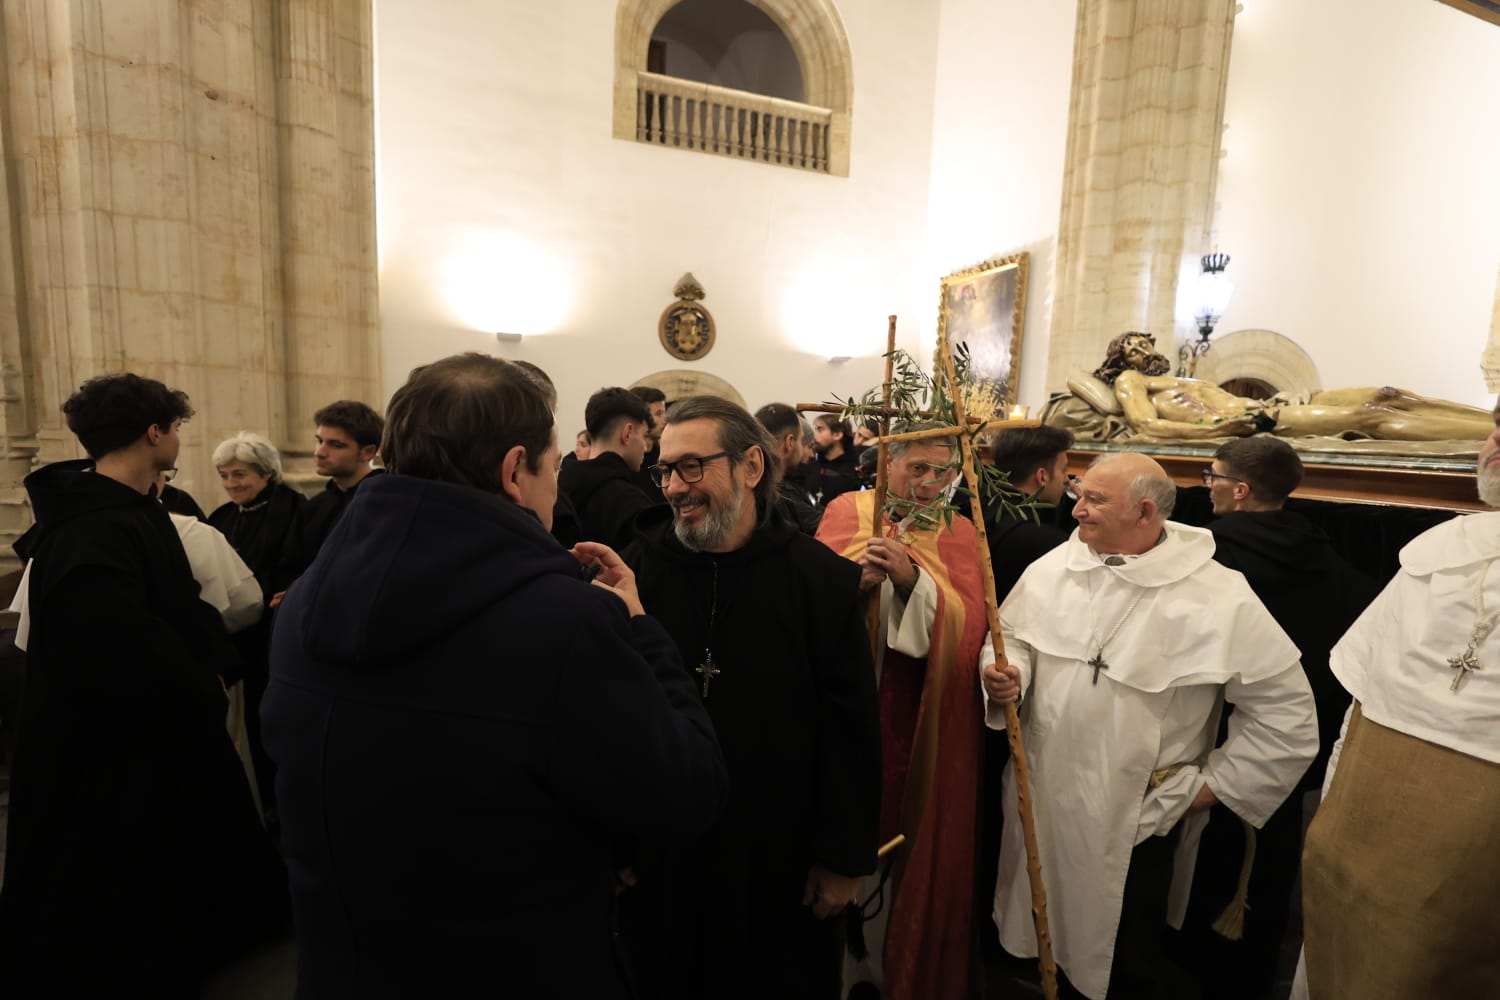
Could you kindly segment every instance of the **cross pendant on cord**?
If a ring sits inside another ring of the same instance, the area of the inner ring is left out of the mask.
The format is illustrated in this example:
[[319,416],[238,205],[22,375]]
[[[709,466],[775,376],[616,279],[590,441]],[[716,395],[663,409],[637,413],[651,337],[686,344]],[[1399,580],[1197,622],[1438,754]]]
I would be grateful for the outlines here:
[[722,673],[713,663],[711,650],[705,650],[705,662],[696,667],[696,672],[703,676],[703,688],[702,692],[705,702],[708,697],[709,686],[713,678]]
[[1461,655],[1447,659],[1447,664],[1456,671],[1450,689],[1457,692],[1461,683],[1469,672],[1481,670],[1481,666],[1475,654],[1475,647],[1471,642]]
[[1097,681],[1101,670],[1108,670],[1108,665],[1102,656],[1102,647],[1094,657],[1087,661],[1088,666],[1093,667],[1093,676],[1091,682],[1092,685],[1097,685]]

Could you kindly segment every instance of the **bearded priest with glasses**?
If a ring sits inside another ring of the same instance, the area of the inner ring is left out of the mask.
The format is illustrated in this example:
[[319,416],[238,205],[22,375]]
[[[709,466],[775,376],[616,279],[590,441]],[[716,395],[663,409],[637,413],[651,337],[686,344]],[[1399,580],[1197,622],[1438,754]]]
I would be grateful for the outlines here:
[[622,878],[622,938],[635,961],[640,995],[675,1000],[777,997],[819,1000],[836,995],[839,952],[832,918],[854,901],[860,877],[874,870],[880,787],[880,749],[873,676],[859,602],[859,567],[825,548],[781,515],[776,502],[779,470],[771,437],[747,411],[715,397],[697,396],[678,401],[668,413],[652,475],[671,509],[638,518],[641,538],[623,555],[635,572],[642,602],[675,639],[712,718],[728,765],[731,799],[721,822],[697,841],[638,845]]

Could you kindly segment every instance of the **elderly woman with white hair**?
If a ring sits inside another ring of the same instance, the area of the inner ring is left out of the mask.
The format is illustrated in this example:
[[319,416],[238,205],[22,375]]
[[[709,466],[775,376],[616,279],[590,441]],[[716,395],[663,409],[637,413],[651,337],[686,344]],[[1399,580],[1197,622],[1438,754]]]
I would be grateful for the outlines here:
[[[273,599],[287,588],[303,567],[296,564],[300,526],[306,498],[283,481],[280,455],[274,445],[260,433],[242,431],[218,444],[211,456],[229,500],[209,514],[208,523],[223,533],[254,575],[269,606],[274,607]],[[269,608],[259,623],[234,636],[244,662],[245,717],[258,788],[269,826],[274,820],[274,768],[260,743],[259,704],[268,680],[268,654],[271,618]]]
[[307,498],[284,483],[279,452],[265,436],[243,430],[216,446],[212,459],[229,500],[211,513],[208,522],[221,531],[255,574],[267,598],[283,591],[301,568],[287,565],[289,544]]

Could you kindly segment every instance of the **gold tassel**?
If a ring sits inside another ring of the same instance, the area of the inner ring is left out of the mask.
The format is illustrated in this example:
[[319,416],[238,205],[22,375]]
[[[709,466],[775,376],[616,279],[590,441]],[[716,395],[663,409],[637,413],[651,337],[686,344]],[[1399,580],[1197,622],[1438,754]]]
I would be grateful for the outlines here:
[[1251,824],[1241,819],[1245,837],[1245,849],[1236,894],[1212,925],[1213,930],[1228,940],[1239,941],[1243,937],[1246,912],[1249,908],[1248,899],[1249,884],[1253,867],[1256,847],[1256,830]]

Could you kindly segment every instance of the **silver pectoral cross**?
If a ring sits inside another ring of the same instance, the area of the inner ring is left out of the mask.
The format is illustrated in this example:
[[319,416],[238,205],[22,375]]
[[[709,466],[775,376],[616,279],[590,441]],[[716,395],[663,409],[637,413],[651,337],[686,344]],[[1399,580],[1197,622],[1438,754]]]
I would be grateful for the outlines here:
[[1456,671],[1449,690],[1457,691],[1465,677],[1471,672],[1480,670],[1481,666],[1476,656],[1476,646],[1471,642],[1460,655],[1448,659],[1446,663]]
[[721,670],[714,665],[711,650],[705,650],[705,662],[694,669],[703,677],[702,695],[706,702],[708,696],[709,686],[713,678],[720,674]]
[[1093,667],[1093,676],[1091,682],[1092,685],[1097,685],[1099,674],[1101,670],[1108,671],[1108,665],[1102,656],[1102,647],[1094,657],[1087,661],[1088,666]]

